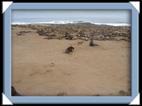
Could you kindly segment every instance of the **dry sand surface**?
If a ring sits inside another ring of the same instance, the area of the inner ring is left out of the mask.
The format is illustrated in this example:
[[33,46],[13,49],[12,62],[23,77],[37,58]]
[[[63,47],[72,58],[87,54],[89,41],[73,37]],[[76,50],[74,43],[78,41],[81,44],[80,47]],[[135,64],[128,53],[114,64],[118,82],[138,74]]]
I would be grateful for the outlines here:
[[[98,41],[96,39],[96,43],[100,46],[92,47],[89,46],[89,41],[75,40],[62,40],[54,39],[48,40],[43,37],[38,35],[35,30],[31,30],[23,36],[17,36],[17,32],[21,30],[29,30],[16,27],[12,32],[12,48],[13,46],[12,53],[12,84],[21,95],[33,95],[37,96],[46,95],[44,96],[51,95],[56,95],[60,96],[64,95],[68,96],[85,96],[114,95],[130,95],[130,42],[124,41],[112,41],[114,40]],[[72,54],[64,54],[65,49],[71,45],[76,48]],[[83,43],[77,43],[81,41]]]

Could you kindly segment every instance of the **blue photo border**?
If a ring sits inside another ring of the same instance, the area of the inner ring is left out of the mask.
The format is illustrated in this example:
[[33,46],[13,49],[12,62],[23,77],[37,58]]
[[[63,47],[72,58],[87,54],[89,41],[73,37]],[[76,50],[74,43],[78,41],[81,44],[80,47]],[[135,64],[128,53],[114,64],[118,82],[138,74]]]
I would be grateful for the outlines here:
[[[120,104],[129,104],[139,93],[139,80],[138,73],[139,75],[138,62],[139,56],[138,52],[139,52],[138,46],[139,42],[138,43],[139,35],[139,26],[138,28],[139,22],[139,12],[129,3],[12,3],[4,13],[4,76],[4,89],[3,87],[4,93],[12,103],[17,104],[32,104],[34,103],[39,104],[43,103],[44,104],[52,104],[66,103],[75,104],[79,103],[94,104]],[[105,10],[114,9],[123,10],[123,9],[132,11],[131,12],[131,96],[11,96],[11,79],[12,81],[11,74],[11,49],[12,51],[11,44],[11,11],[16,9],[20,10],[21,9],[25,9],[27,10],[32,9],[41,9],[39,10],[46,9],[72,9],[76,10],[79,9],[88,9],[86,10],[93,9],[101,9]]]

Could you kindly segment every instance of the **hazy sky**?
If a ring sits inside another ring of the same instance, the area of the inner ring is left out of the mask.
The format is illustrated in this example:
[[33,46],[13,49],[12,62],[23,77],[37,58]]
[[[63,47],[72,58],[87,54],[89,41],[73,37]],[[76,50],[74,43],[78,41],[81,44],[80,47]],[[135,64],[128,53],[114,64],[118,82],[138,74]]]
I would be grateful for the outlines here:
[[79,21],[78,20],[82,21],[91,20],[91,21],[94,20],[94,21],[98,19],[103,20],[108,20],[108,21],[112,19],[120,21],[122,20],[128,23],[130,22],[130,11],[126,10],[16,10],[12,11],[12,22],[17,20],[19,19],[23,20],[21,19],[41,19],[41,21],[45,19],[47,20],[45,21],[61,20],[75,20]]

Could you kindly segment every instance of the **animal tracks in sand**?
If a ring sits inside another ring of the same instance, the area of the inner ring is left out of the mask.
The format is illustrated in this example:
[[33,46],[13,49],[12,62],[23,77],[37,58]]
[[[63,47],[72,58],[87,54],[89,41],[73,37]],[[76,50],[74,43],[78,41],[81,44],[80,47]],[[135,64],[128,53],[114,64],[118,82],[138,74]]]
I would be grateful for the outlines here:
[[52,72],[54,70],[52,69],[49,69],[42,71],[40,69],[38,73],[37,71],[29,74],[30,76],[41,75],[45,75],[49,72]]
[[41,75],[45,75],[50,72],[53,72],[54,69],[53,68],[55,65],[56,64],[52,62],[52,63],[47,64],[49,65],[42,66],[43,68],[37,70],[37,69],[28,75],[31,75],[29,76]]

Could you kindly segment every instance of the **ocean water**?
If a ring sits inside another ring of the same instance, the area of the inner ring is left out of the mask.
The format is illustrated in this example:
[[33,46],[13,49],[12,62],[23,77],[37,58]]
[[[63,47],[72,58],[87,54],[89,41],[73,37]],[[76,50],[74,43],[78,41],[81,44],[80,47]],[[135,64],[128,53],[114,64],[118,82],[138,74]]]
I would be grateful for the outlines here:
[[131,24],[131,15],[130,11],[126,10],[14,10],[13,12],[12,10],[12,15],[11,20],[12,24],[60,24],[75,23],[79,23],[88,22],[94,24],[115,25],[114,26],[132,25]]

